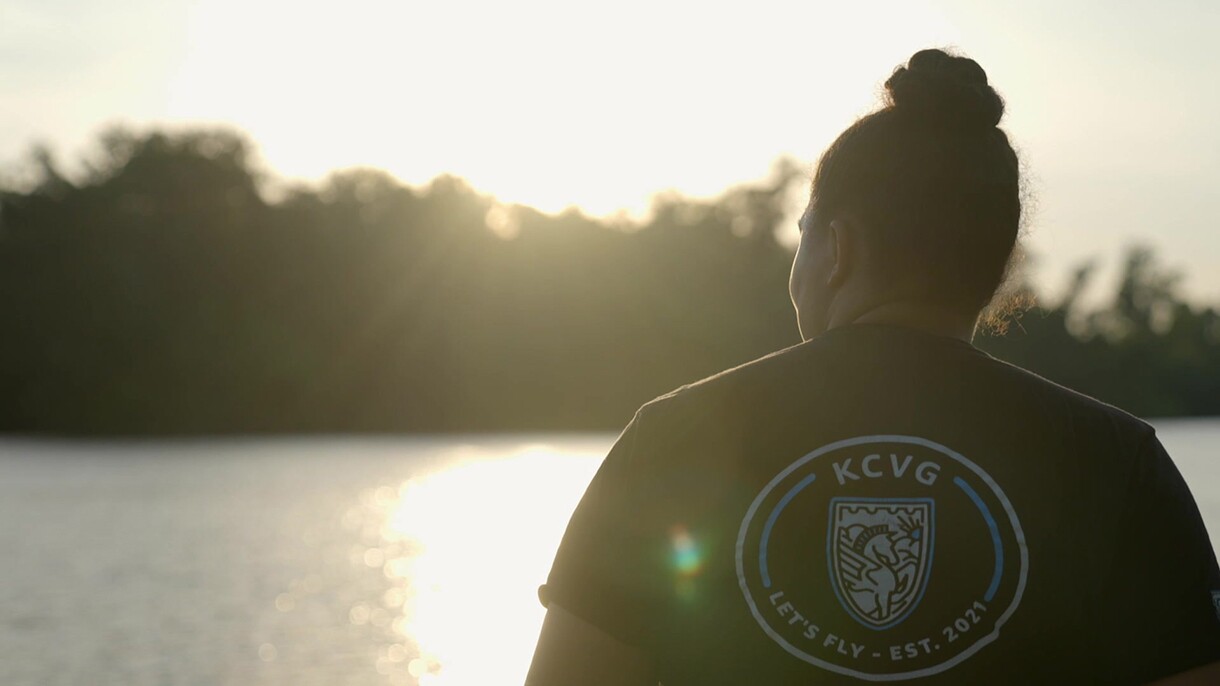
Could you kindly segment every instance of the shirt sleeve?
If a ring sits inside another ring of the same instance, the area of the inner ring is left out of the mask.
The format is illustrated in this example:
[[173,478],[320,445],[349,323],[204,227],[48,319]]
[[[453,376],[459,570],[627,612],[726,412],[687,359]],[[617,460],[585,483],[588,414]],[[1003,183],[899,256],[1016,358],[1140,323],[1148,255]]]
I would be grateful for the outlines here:
[[546,584],[538,590],[543,605],[555,603],[629,645],[645,649],[652,616],[658,609],[658,563],[663,554],[664,540],[658,537],[648,514],[645,467],[640,458],[640,416],[638,412],[608,454],[587,489],[571,518],[558,550]]
[[1104,571],[1100,615],[1094,628],[1101,650],[1097,666],[1108,676],[1104,683],[1141,684],[1220,660],[1220,624],[1216,596],[1220,594],[1220,573],[1213,547],[1193,497],[1181,475],[1155,435],[1150,435],[1135,464],[1125,512],[1117,516],[1117,545],[1111,568]]

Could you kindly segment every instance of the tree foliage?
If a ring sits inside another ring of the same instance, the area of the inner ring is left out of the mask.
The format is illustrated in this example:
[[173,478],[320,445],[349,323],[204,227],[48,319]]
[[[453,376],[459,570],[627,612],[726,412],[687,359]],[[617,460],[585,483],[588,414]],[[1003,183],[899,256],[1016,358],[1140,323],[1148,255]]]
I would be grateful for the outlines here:
[[[265,431],[434,431],[607,429],[622,426],[637,406],[668,389],[799,342],[786,287],[791,252],[775,240],[774,228],[800,175],[791,163],[778,164],[768,182],[732,190],[712,201],[664,195],[646,221],[597,220],[572,211],[553,216],[479,195],[460,179],[440,176],[424,188],[408,188],[380,171],[359,169],[335,173],[317,187],[292,187],[269,203],[247,139],[228,130],[136,133],[113,129],[80,179],[68,179],[45,150],[35,154],[37,182],[28,189],[0,191],[0,313],[7,325],[0,340],[0,430],[84,434],[148,434]],[[983,347],[1052,378],[1143,414],[1204,414],[1220,410],[1217,313],[1183,303],[1149,251],[1131,252],[1123,282],[1109,309],[1082,313],[1073,291],[1048,310],[1031,312],[1005,337],[984,339]]]

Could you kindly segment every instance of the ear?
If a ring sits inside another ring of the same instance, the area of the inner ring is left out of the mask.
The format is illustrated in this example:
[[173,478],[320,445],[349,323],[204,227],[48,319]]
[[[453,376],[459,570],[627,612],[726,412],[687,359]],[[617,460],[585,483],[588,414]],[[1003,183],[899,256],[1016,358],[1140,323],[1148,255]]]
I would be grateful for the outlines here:
[[831,242],[830,251],[834,261],[832,266],[828,273],[826,285],[835,288],[841,287],[854,270],[855,263],[858,253],[858,247],[859,236],[853,219],[846,217],[841,217],[830,221],[828,234]]

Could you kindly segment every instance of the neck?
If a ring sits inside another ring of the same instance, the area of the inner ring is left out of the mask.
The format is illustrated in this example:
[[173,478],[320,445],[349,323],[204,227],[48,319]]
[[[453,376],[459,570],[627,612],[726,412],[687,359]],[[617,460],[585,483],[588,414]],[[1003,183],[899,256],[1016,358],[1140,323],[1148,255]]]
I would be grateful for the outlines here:
[[849,324],[866,323],[884,324],[911,328],[935,335],[959,339],[969,343],[973,338],[977,318],[968,318],[957,312],[948,309],[914,301],[893,300],[873,305],[866,306],[832,315],[827,329],[831,329]]

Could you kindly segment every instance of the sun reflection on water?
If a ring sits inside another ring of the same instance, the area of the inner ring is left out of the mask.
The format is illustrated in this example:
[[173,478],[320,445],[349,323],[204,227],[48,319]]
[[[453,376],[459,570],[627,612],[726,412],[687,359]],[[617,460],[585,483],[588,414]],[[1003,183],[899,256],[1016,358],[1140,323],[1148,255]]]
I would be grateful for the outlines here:
[[544,580],[567,521],[604,453],[561,451],[545,446],[527,446],[507,457],[490,459],[473,454],[457,460],[449,468],[407,480],[396,489],[385,486],[362,493],[363,513],[348,525],[363,532],[371,545],[353,553],[353,563],[382,568],[389,586],[378,606],[361,604],[351,608],[352,624],[381,623],[390,626],[397,642],[384,649],[377,665],[382,674],[405,672],[422,686],[484,686],[523,683],[544,613],[535,591]]

